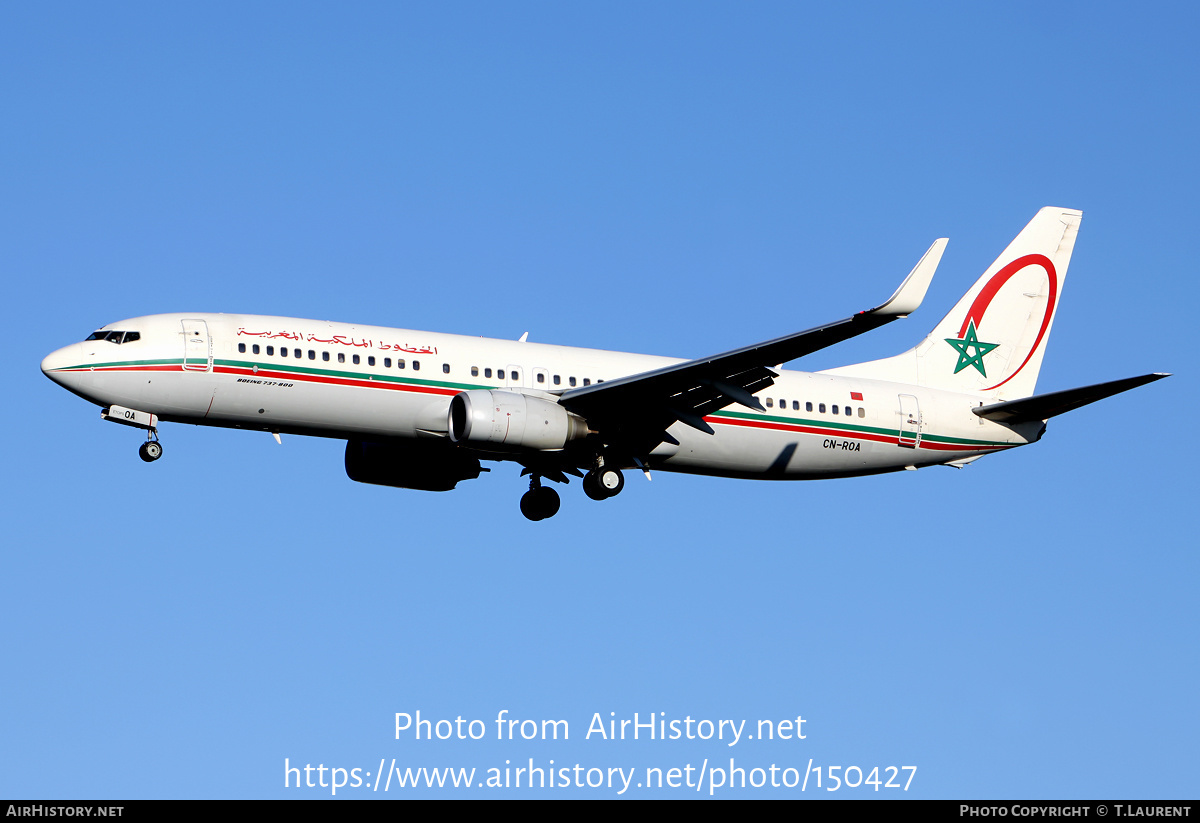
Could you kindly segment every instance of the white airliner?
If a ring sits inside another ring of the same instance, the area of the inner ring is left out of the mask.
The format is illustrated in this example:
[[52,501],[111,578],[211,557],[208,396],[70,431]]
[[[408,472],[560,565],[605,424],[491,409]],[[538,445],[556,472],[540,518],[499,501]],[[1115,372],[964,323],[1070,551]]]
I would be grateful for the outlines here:
[[849,477],[941,464],[960,467],[984,455],[1038,441],[1051,417],[1168,375],[1152,374],[1042,395],[1033,394],[1082,215],[1081,211],[1043,208],[924,341],[909,351],[890,358],[814,373],[781,370],[781,364],[906,316],[919,307],[948,241],[938,239],[887,302],[844,320],[706,358],[687,360],[474,337],[279,317],[196,313],[147,316],[114,323],[46,357],[40,368],[54,381],[101,408],[104,419],[148,430],[139,454],[149,463],[162,456],[157,427],[164,421],[346,439],[346,472],[354,481],[443,492],[482,473],[481,460],[517,461],[532,478],[520,510],[533,521],[556,514],[560,498],[542,479],[568,483],[567,475],[580,476],[587,497],[602,501],[623,489],[623,468],[777,480]]

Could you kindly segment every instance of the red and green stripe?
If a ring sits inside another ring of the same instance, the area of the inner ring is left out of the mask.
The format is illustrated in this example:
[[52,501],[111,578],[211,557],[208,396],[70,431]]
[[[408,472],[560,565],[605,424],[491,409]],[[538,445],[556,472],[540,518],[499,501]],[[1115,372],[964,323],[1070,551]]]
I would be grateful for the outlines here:
[[[504,388],[493,386],[383,374],[367,374],[302,366],[264,366],[251,361],[213,360],[213,373],[270,379],[297,380],[310,383],[450,396],[466,390]],[[723,410],[707,416],[705,420],[712,424],[877,442],[893,445],[899,444],[900,430],[830,420],[795,418]],[[68,367],[58,370],[65,372],[93,371],[116,372],[172,372],[182,370],[184,360],[174,359],[111,362]],[[918,448],[937,451],[993,451],[1014,447],[1014,443],[951,437],[922,432]]]

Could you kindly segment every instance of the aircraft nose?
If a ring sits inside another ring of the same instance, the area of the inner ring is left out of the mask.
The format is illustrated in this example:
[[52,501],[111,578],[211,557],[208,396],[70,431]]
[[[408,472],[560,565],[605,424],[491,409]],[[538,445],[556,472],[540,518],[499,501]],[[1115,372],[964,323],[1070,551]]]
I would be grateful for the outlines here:
[[63,386],[65,374],[62,370],[73,365],[78,365],[77,357],[78,343],[57,350],[46,356],[41,362],[41,370],[48,378]]

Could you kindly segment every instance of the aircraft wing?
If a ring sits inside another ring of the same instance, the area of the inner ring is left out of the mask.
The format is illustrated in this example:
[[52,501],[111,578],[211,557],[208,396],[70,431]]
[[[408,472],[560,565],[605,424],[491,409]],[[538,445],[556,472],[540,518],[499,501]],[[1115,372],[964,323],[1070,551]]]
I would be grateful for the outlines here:
[[880,306],[822,326],[723,353],[567,391],[560,396],[560,404],[588,419],[589,427],[600,432],[609,444],[621,444],[632,456],[645,455],[662,441],[675,442],[665,430],[677,421],[710,434],[714,431],[702,418],[733,403],[764,410],[753,394],[774,384],[775,371],[770,367],[801,357],[907,316],[921,304],[948,240],[936,240],[892,296]]

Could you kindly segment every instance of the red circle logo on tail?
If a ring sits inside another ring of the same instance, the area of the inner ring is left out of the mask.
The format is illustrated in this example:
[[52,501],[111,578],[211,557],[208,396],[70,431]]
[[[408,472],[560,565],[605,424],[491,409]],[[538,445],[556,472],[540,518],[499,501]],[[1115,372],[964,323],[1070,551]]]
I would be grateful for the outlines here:
[[973,302],[961,326],[959,337],[965,339],[969,329],[979,327],[988,308],[1000,289],[1018,272],[1031,265],[1040,266],[1047,274],[1049,285],[1049,294],[1041,324],[1032,346],[1019,367],[1003,380],[992,386],[986,387],[985,391],[991,390],[1003,385],[1017,375],[1029,361],[1041,343],[1049,327],[1057,300],[1058,284],[1056,270],[1051,260],[1042,254],[1029,254],[1013,260],[997,272],[987,283]]

